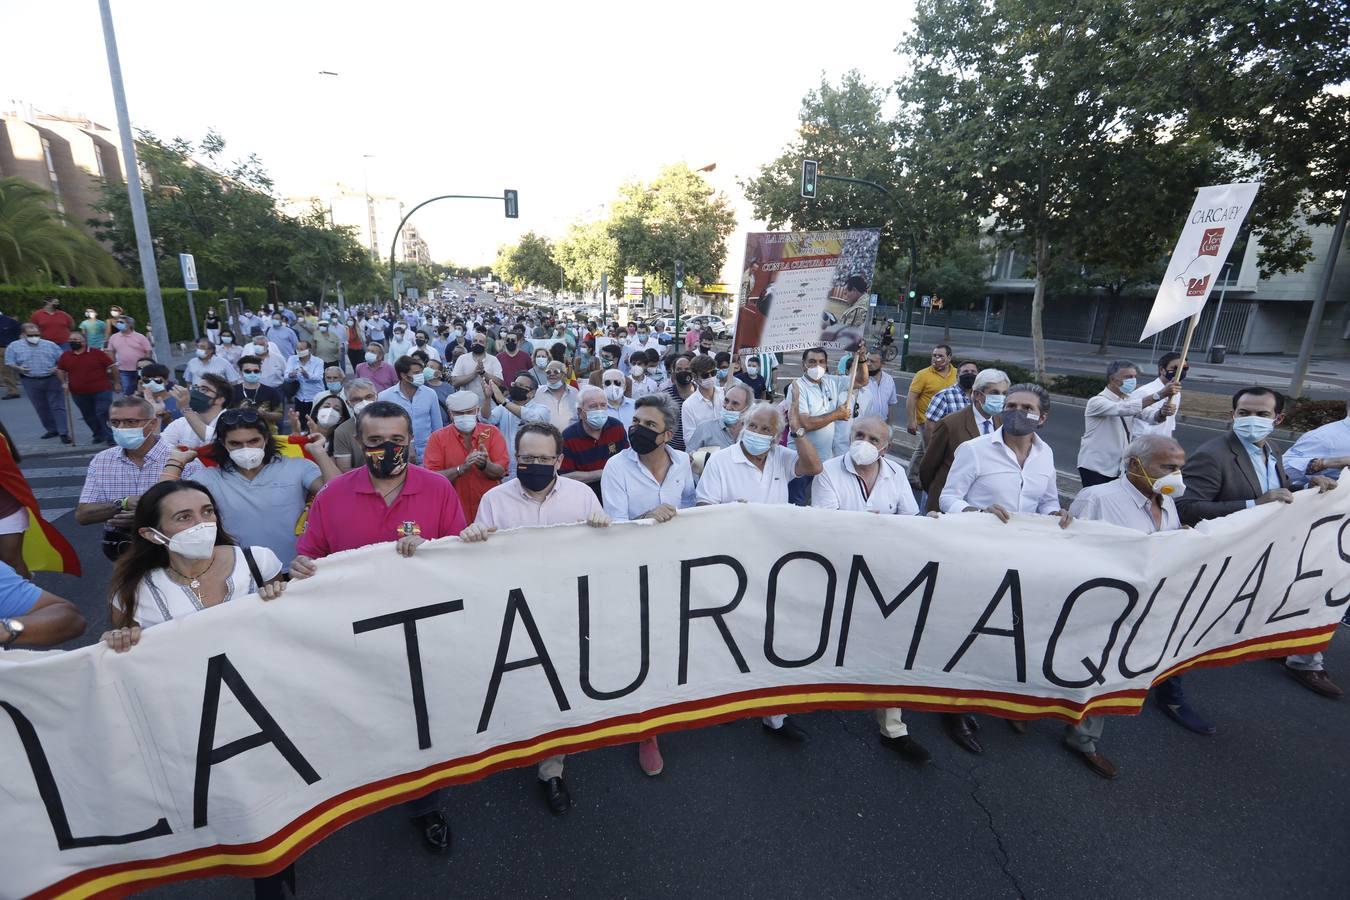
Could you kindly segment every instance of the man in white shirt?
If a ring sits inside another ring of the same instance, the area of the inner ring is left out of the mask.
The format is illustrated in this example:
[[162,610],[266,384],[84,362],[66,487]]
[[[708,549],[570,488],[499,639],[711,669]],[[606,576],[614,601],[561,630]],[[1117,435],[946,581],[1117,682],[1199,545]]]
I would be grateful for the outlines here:
[[880,353],[870,352],[866,359],[869,376],[866,386],[858,391],[858,403],[861,415],[876,417],[889,422],[894,408],[898,403],[898,394],[893,377],[883,369]]
[[[850,418],[850,410],[846,409],[847,387],[841,380],[828,374],[828,352],[822,348],[812,348],[803,352],[802,361],[804,372],[793,384],[803,435],[793,435],[793,447],[803,439],[809,441],[822,461],[832,457],[836,423],[845,422]],[[790,501],[796,505],[808,505],[811,479],[806,478],[795,481],[791,488]]]
[[601,387],[605,395],[609,415],[619,420],[627,431],[632,425],[635,409],[635,400],[625,396],[626,384],[626,378],[620,369],[614,368],[603,371],[601,377]]
[[716,385],[715,363],[711,357],[695,357],[690,363],[690,369],[694,376],[695,392],[685,399],[681,407],[682,427],[682,434],[692,436],[699,426],[707,422],[717,421],[722,410],[723,390]]
[[742,382],[737,381],[725,390],[723,397],[723,407],[718,419],[703,423],[691,434],[685,434],[686,451],[691,454],[705,447],[709,447],[715,450],[733,445],[737,442],[742,426],[741,416],[754,401],[753,394],[749,386]]
[[209,373],[224,378],[231,384],[239,383],[241,378],[235,367],[216,353],[214,345],[206,337],[197,341],[195,357],[186,364],[184,371],[184,381],[190,384],[195,382],[201,375]]
[[1307,487],[1310,477],[1320,474],[1337,481],[1343,467],[1350,466],[1350,403],[1346,403],[1347,418],[1332,422],[1307,432],[1298,439],[1290,449],[1283,454],[1283,465],[1292,484],[1297,487]]
[[[758,401],[745,412],[738,443],[715,453],[710,457],[698,483],[696,495],[698,506],[737,502],[784,504],[788,503],[788,485],[794,478],[817,475],[821,470],[821,463],[810,441],[800,441],[797,451],[784,447],[776,442],[784,427],[782,414],[776,405]],[[787,740],[804,741],[807,737],[805,730],[788,720],[786,714],[762,718],[762,725],[776,736]],[[804,433],[794,406],[789,406],[789,417],[795,433]]]
[[[968,440],[958,446],[938,505],[943,513],[986,512],[1006,523],[1014,513],[1060,515],[1060,527],[1067,527],[1071,520],[1069,513],[1060,506],[1052,449],[1034,433],[1045,423],[1049,407],[1049,394],[1039,385],[1024,383],[1009,387],[1001,414],[1001,427],[988,434]],[[954,742],[971,753],[982,753],[984,749],[973,733],[978,727],[973,716],[946,715],[943,722]],[[1021,734],[1026,726],[1015,720],[1008,720],[1011,727]]]
[[503,371],[501,363],[495,356],[487,354],[485,345],[476,341],[471,345],[471,352],[462,354],[455,362],[451,371],[451,383],[458,389],[472,391],[481,401],[485,396],[482,378],[488,378],[500,387],[504,386]]
[[[1172,437],[1176,426],[1176,417],[1181,401],[1181,394],[1177,394],[1146,405],[1140,418],[1132,423],[1132,435],[1157,434]],[[1147,401],[1170,384],[1181,385],[1190,366],[1180,367],[1181,355],[1173,350],[1165,354],[1158,360],[1158,377],[1135,390],[1131,395],[1131,399],[1141,399]]]
[[633,351],[639,349],[644,351],[648,349],[655,349],[658,354],[664,355],[665,349],[658,340],[652,337],[649,325],[639,325],[635,337],[631,338],[626,342],[623,357],[626,360],[630,359]]
[[[1175,440],[1163,435],[1143,435],[1132,439],[1124,454],[1124,474],[1109,483],[1086,488],[1078,494],[1070,509],[1073,517],[1106,522],[1148,534],[1178,530],[1182,527],[1173,498],[1185,492],[1181,473],[1185,460],[1185,452]],[[1118,774],[1116,766],[1098,751],[1097,742],[1102,736],[1105,717],[1086,717],[1075,725],[1065,726],[1065,745],[1080,754],[1090,769],[1105,778],[1112,779]],[[1212,735],[1217,730],[1186,703],[1180,676],[1174,676],[1156,685],[1155,699],[1167,715],[1187,729],[1202,735]]]
[[[822,472],[813,482],[811,505],[817,508],[875,513],[882,515],[918,515],[918,508],[904,471],[899,464],[885,457],[891,438],[891,428],[882,418],[868,415],[851,422],[851,440],[847,452],[824,463]],[[876,709],[882,744],[911,761],[926,762],[932,757],[929,751],[909,734],[900,707]]]
[[285,377],[285,359],[276,345],[271,342],[264,336],[259,335],[254,337],[248,352],[259,359],[261,370],[261,384],[273,388],[279,388]]
[[[1099,394],[1089,399],[1084,409],[1085,431],[1081,440],[1077,464],[1082,484],[1086,487],[1111,481],[1120,474],[1123,451],[1131,439],[1134,423],[1147,420],[1144,407],[1172,397],[1179,390],[1175,384],[1166,385],[1153,395],[1133,398],[1137,384],[1137,369],[1132,362],[1122,361],[1111,362],[1107,370],[1107,387]],[[1167,415],[1167,407],[1164,403],[1154,415]]]
[[630,380],[628,384],[631,397],[634,401],[659,390],[661,385],[659,379],[648,373],[646,363],[646,351],[641,349],[635,349],[628,355],[626,364]]

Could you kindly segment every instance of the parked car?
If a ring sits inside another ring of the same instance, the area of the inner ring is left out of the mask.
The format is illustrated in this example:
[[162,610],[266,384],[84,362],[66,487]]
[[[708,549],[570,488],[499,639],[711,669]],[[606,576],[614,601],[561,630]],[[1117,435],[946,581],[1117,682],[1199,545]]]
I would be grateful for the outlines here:
[[729,336],[729,329],[726,323],[720,316],[710,315],[697,315],[689,318],[689,325],[709,333],[712,337],[720,339]]

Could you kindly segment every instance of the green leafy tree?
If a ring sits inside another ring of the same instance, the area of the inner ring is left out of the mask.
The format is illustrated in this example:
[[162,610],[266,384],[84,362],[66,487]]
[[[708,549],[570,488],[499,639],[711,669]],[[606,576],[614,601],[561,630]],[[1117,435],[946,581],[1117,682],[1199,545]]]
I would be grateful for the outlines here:
[[[505,262],[506,268],[497,272],[503,279],[519,287],[536,286],[552,288],[558,286],[562,277],[562,270],[555,258],[554,247],[548,239],[531,231],[523,235],[518,243],[512,247]],[[499,256],[499,266],[504,261]]]
[[593,290],[598,287],[602,274],[614,272],[617,261],[618,247],[605,222],[597,221],[584,223],[574,223],[563,240],[558,243],[555,250],[556,257],[563,270],[565,280],[569,288],[579,291]]
[[31,182],[15,177],[0,178],[0,282],[18,284],[75,283],[90,286],[115,286],[124,283],[124,275],[114,258],[95,241],[76,228],[52,207],[52,195]]
[[615,247],[615,261],[610,280],[619,285],[625,273],[641,274],[668,290],[673,280],[674,262],[683,261],[687,278],[703,283],[715,282],[726,259],[727,238],[735,226],[735,215],[726,197],[718,193],[697,173],[681,163],[666,167],[651,184],[630,181],[620,187],[618,198],[612,205],[607,229]]

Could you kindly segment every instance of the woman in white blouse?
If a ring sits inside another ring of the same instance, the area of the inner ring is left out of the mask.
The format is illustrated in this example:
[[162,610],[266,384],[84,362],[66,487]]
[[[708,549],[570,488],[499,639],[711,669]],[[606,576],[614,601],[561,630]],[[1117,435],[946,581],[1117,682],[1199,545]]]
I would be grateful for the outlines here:
[[[241,548],[218,524],[214,499],[204,487],[192,481],[160,482],[144,493],[137,503],[132,540],[116,563],[110,582],[113,630],[104,634],[102,640],[116,652],[125,652],[138,643],[142,629],[256,593],[268,601],[284,592],[281,560],[267,547]],[[284,886],[295,892],[295,877],[293,865],[272,876],[253,880],[256,900],[285,897]]]

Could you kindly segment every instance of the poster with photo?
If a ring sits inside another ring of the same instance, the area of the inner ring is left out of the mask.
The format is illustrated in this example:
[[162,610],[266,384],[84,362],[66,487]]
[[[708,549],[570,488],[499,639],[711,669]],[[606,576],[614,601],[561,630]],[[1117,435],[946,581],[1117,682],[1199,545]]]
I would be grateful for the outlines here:
[[880,229],[853,229],[836,231],[749,233],[742,271],[734,350],[738,354],[773,353],[821,346],[833,350],[854,351],[862,342],[871,312],[869,302],[880,236]]

